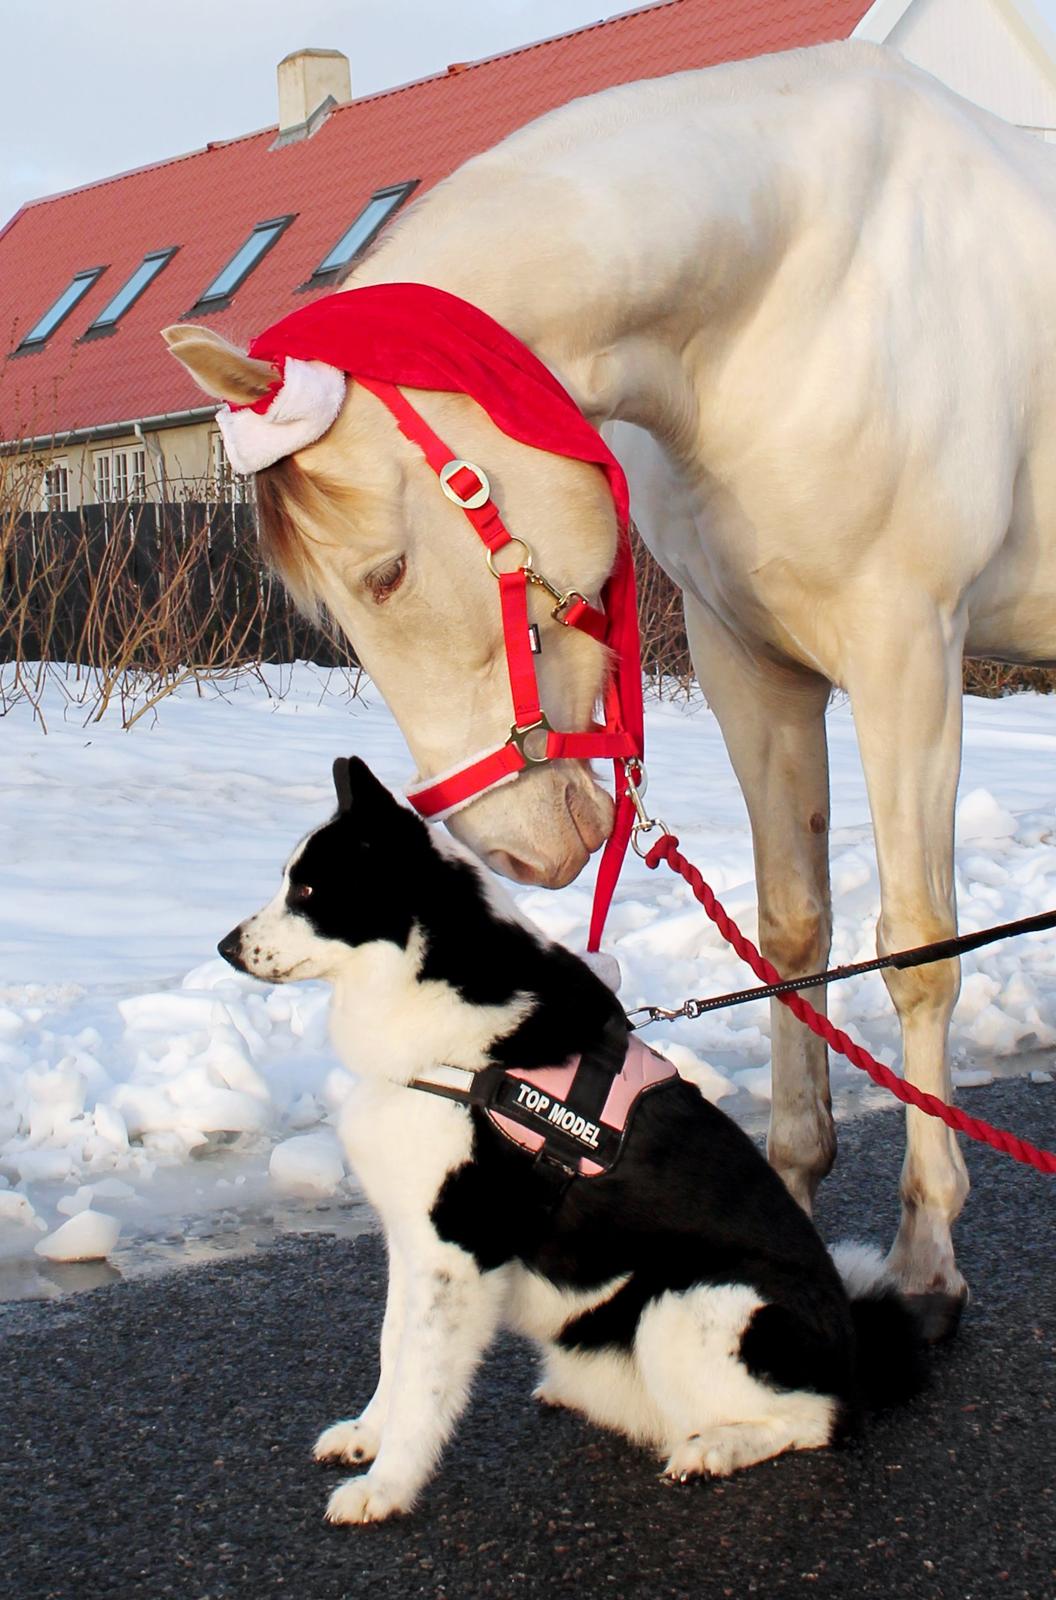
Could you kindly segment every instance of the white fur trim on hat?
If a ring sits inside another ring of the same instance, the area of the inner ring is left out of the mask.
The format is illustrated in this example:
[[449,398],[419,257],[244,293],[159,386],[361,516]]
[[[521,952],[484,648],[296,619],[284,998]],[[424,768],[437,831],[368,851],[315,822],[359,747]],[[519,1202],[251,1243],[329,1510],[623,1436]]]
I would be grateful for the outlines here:
[[257,471],[313,443],[323,436],[333,424],[343,404],[346,388],[346,375],[337,368],[319,361],[304,362],[288,357],[285,362],[284,381],[264,414],[245,408],[233,410],[226,403],[217,411],[217,421],[231,465],[236,472],[244,474]]

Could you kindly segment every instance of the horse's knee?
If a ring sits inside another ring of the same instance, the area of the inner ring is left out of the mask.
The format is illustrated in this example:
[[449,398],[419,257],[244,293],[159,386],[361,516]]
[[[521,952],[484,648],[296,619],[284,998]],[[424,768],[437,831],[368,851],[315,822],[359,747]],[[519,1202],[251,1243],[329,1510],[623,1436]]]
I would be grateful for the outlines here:
[[[890,996],[903,1021],[919,1012],[941,1013],[952,1010],[959,992],[960,972],[958,960],[952,958],[907,968],[888,968],[883,974]],[[956,937],[956,917],[951,907],[930,905],[925,908],[900,909],[897,913],[885,908],[879,920],[877,930],[877,949],[883,954],[934,943]]]
[[760,943],[762,951],[783,976],[802,976],[816,970],[828,951],[830,939],[830,920],[828,909],[812,896],[806,896],[781,906],[771,903],[760,907],[759,922]]

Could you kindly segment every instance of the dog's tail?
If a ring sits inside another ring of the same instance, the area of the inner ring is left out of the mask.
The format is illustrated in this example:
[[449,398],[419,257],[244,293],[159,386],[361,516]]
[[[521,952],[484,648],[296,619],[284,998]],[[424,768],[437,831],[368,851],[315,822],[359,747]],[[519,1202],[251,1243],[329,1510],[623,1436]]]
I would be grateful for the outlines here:
[[924,1344],[918,1319],[896,1286],[875,1248],[852,1241],[835,1245],[831,1254],[850,1300],[856,1340],[856,1381],[862,1405],[872,1410],[906,1401],[920,1390],[925,1380]]

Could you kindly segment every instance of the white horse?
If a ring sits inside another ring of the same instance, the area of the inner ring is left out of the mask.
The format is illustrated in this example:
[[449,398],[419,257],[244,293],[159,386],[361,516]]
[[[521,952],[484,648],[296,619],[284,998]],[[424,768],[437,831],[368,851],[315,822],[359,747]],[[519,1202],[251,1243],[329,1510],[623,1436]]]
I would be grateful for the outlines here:
[[[344,285],[414,280],[449,290],[478,305],[532,346],[611,439],[629,474],[635,517],[651,550],[683,590],[694,663],[745,793],[753,831],[762,948],[781,971],[794,976],[824,965],[830,936],[825,708],[833,684],[850,694],[872,807],[882,892],[881,951],[954,933],[953,818],[959,767],[963,652],[1037,662],[1056,658],[1056,152],[965,102],[885,49],[846,43],[618,87],[555,111],[468,163],[414,206]],[[424,778],[504,739],[511,721],[498,602],[477,541],[386,409],[352,382],[340,417],[322,440],[257,476],[263,536],[293,589],[334,612],[395,713]],[[507,522],[555,582],[596,593],[613,558],[613,506],[596,469],[515,444],[464,396],[423,394],[414,401],[445,440],[486,469]],[[451,824],[486,860],[519,880],[557,886],[574,877],[609,829],[610,804],[582,764],[558,763],[481,797]],[[949,1233],[969,1187],[959,1148],[943,1124],[910,1109],[901,1226],[889,1259],[905,1291],[922,1298],[937,1332],[954,1322],[965,1292]],[[806,1208],[835,1155],[825,1047],[775,1004],[770,1159]],[[945,1046],[960,973],[953,961],[886,976],[902,1025],[905,1077],[945,1099],[951,1094]],[[605,669],[599,646],[553,622],[540,604],[542,700],[556,727],[585,727]],[[207,391],[238,403],[260,397],[274,374],[206,331],[179,329],[177,353]]]

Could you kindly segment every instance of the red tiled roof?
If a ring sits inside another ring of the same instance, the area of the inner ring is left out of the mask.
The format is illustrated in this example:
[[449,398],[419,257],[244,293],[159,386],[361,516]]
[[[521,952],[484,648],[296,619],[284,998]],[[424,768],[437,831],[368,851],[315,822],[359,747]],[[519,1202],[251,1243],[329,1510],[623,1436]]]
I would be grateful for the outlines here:
[[[241,286],[227,309],[195,318],[240,343],[305,298],[295,293],[376,188],[418,177],[422,191],[515,129],[566,101],[622,82],[847,37],[869,8],[868,0],[666,0],[643,9],[336,108],[314,137],[271,151],[276,129],[268,129],[27,205],[0,234],[0,344],[9,353],[79,271],[107,262],[108,269],[40,351],[3,358],[0,367],[0,440],[59,433],[195,408],[204,400],[193,382],[164,352],[157,331],[186,313],[258,221],[296,211],[297,219]],[[179,244],[179,252],[108,336],[76,342],[147,252]]]

